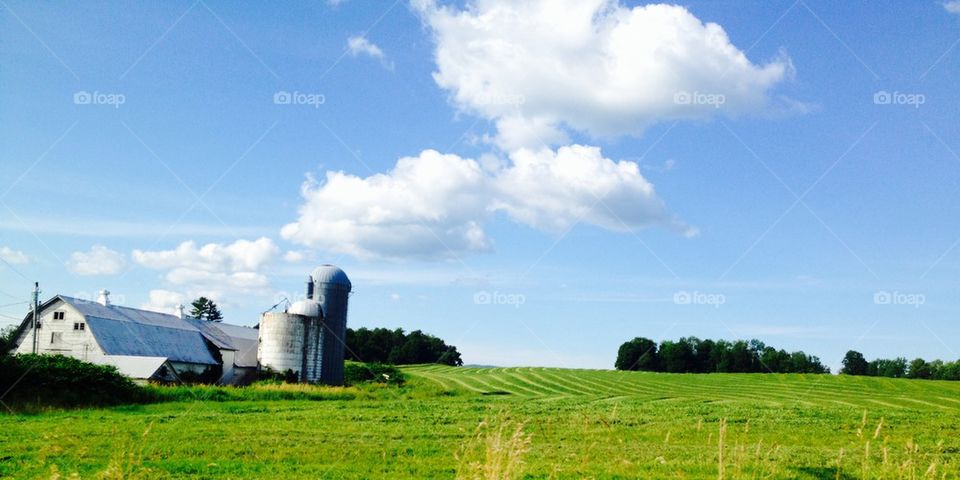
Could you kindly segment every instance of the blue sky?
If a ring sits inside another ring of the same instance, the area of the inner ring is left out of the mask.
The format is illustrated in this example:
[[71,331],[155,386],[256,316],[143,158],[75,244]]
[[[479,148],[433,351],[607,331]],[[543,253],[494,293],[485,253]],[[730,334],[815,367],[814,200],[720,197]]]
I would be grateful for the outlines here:
[[23,316],[33,281],[40,281],[44,294],[91,295],[106,287],[118,303],[164,309],[203,293],[219,300],[229,322],[250,325],[281,297],[300,295],[307,274],[319,263],[339,264],[354,280],[350,326],[421,328],[458,345],[467,363],[611,368],[619,344],[633,337],[758,338],[774,346],[816,354],[835,370],[846,349],[855,348],[867,356],[959,358],[960,182],[960,91],[960,4],[935,2],[689,2],[673,7],[595,0],[553,10],[548,3],[318,2],[280,6],[209,1],[130,4],[42,4],[4,0],[0,13],[0,305],[0,326]]

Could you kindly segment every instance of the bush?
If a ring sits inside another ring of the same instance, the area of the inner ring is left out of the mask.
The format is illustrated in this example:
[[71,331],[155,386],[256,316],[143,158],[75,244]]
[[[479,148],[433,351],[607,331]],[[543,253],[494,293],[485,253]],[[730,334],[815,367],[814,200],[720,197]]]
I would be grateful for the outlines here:
[[258,374],[258,378],[260,382],[275,383],[299,383],[299,375],[291,369],[288,369],[283,372],[276,371],[269,367],[263,367]]
[[344,377],[345,385],[349,386],[367,383],[380,383],[390,385],[403,385],[406,379],[404,374],[400,370],[393,366],[379,363],[368,363],[348,362],[345,364]]
[[61,355],[29,355],[0,356],[0,394],[7,392],[1,401],[17,410],[31,410],[53,407],[67,408],[76,407],[93,407],[142,402],[146,400],[141,388],[120,373],[112,366],[97,365]]

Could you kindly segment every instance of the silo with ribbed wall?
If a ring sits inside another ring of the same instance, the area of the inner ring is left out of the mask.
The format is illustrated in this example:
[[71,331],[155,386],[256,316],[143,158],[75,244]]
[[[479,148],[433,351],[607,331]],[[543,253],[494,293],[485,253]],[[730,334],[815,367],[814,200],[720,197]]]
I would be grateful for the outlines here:
[[312,284],[312,294],[311,298],[319,304],[323,314],[324,333],[322,341],[322,359],[320,373],[320,382],[331,385],[343,385],[348,304],[349,296],[353,286],[346,274],[338,267],[327,264],[321,266],[314,270],[311,276]]
[[283,374],[289,370],[296,374],[298,381],[314,383],[320,380],[323,360],[322,356],[325,333],[322,310],[317,302],[310,300],[294,302],[285,312],[267,312],[261,316],[259,331],[258,358],[261,370],[267,369]]

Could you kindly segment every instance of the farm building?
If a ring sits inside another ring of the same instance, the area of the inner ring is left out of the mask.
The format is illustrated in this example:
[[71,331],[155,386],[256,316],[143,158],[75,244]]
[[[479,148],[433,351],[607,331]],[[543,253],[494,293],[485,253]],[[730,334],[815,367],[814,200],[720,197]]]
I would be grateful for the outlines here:
[[[176,314],[168,314],[110,304],[108,292],[103,291],[96,302],[58,295],[40,305],[36,333],[36,352],[42,354],[62,354],[93,363],[114,365],[122,373],[132,378],[177,381],[182,377],[207,379],[220,383],[244,383],[255,378],[257,363],[256,355],[258,331],[253,328],[200,320],[184,315],[181,306]],[[32,326],[32,315],[27,315],[14,353],[22,354],[34,352],[34,330]]]
[[197,319],[185,315],[180,305],[174,315],[110,304],[109,292],[102,291],[97,302],[58,295],[40,305],[35,330],[31,313],[21,323],[14,353],[62,354],[93,363],[113,365],[122,373],[134,379],[171,381],[196,380],[226,384],[245,384],[257,378],[258,373],[265,369],[295,375],[299,381],[342,385],[347,306],[351,285],[345,273],[335,266],[325,265],[316,269],[308,279],[306,300],[293,303],[286,311],[262,314],[259,329]]

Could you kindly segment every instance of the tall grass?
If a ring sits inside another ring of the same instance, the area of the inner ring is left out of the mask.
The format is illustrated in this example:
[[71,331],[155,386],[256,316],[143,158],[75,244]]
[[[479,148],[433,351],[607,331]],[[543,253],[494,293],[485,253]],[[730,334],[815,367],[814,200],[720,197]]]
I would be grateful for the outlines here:
[[531,436],[524,431],[524,424],[501,415],[498,419],[481,421],[469,441],[464,444],[456,455],[458,461],[457,478],[464,480],[509,480],[523,477],[524,457],[531,447]]

